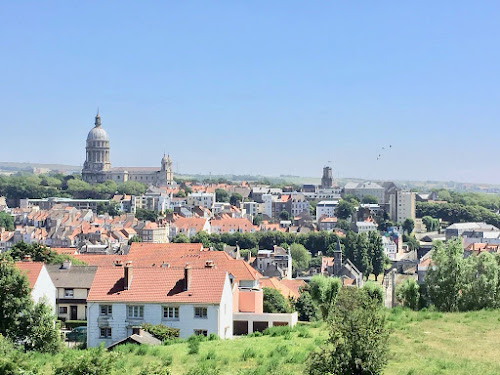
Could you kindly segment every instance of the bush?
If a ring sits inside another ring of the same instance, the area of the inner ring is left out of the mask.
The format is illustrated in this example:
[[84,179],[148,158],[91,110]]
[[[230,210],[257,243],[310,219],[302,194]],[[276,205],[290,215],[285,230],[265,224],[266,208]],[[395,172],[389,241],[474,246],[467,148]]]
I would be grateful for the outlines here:
[[384,291],[381,285],[372,281],[366,281],[362,288],[363,290],[370,299],[381,306],[383,306],[384,302]]
[[287,313],[291,312],[291,307],[289,302],[285,298],[278,290],[274,289],[267,288],[263,288],[263,309],[265,313]]
[[141,325],[143,329],[158,339],[162,341],[168,341],[179,337],[179,329],[172,328],[161,324],[155,325],[147,323]]
[[220,370],[216,367],[214,365],[210,365],[205,363],[202,363],[190,369],[186,374],[187,375],[218,375],[220,374]]
[[244,362],[245,361],[251,358],[255,358],[257,354],[254,348],[248,347],[246,348],[245,348],[241,356],[241,358]]
[[401,284],[397,287],[396,292],[397,298],[404,306],[414,310],[417,310],[419,306],[420,296],[418,283],[412,278],[406,280]]
[[171,375],[170,371],[166,366],[162,365],[148,365],[147,367],[141,370],[138,374],[139,375]]
[[64,326],[69,330],[71,330],[77,327],[82,326],[87,326],[87,321],[83,320],[68,320],[64,322]]
[[272,337],[280,336],[284,336],[287,334],[291,333],[293,330],[293,328],[289,326],[274,326],[266,328],[263,332],[263,335],[268,335]]
[[188,340],[188,354],[197,354],[199,353],[200,341],[201,341],[198,337],[193,335],[194,336],[190,336]]
[[107,375],[111,373],[114,367],[117,357],[115,353],[106,351],[102,345],[96,348],[87,349],[86,351],[67,351],[68,355],[54,371],[54,375]]

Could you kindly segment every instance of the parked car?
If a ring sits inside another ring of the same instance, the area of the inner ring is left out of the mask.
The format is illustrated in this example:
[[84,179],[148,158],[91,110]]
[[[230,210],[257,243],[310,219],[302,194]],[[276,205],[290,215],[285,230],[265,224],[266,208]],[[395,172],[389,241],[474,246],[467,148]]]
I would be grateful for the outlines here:
[[66,337],[67,341],[82,342],[86,341],[87,333],[87,327],[85,326],[78,326],[80,327],[75,327],[73,330],[66,334]]

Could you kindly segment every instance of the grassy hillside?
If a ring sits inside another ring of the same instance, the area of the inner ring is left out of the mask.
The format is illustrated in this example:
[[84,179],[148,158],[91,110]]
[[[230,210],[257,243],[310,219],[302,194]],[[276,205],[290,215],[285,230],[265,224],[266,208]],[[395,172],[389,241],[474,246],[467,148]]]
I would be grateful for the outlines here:
[[[391,330],[390,345],[391,351],[389,364],[384,374],[399,375],[444,374],[462,375],[477,374],[500,374],[500,311],[484,311],[467,313],[445,314],[434,312],[413,312],[396,309],[388,313],[388,323]],[[168,363],[173,375],[221,374],[258,375],[283,375],[303,373],[308,353],[319,345],[326,336],[325,326],[313,325],[309,327],[300,327],[291,332],[275,336],[245,337],[227,341],[218,340],[202,342],[198,354],[190,354],[187,342],[157,347],[142,347],[130,345],[123,346],[115,350],[118,356],[117,365],[118,373],[136,374],[148,364],[159,363]],[[30,360],[43,366],[43,373],[50,374],[53,365],[63,363],[65,356],[77,356],[80,351],[72,350],[54,357],[40,354],[30,354]],[[218,368],[221,372],[211,372],[212,368]]]

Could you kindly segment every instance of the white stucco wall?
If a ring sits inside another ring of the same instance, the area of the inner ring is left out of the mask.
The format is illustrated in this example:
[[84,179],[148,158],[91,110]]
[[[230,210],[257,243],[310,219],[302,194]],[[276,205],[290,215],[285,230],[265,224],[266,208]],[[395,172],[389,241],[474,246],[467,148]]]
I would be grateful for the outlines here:
[[48,272],[44,264],[41,269],[38,277],[35,283],[31,293],[32,298],[35,303],[39,303],[41,299],[45,297],[46,301],[52,309],[53,312],[56,313],[56,289]]

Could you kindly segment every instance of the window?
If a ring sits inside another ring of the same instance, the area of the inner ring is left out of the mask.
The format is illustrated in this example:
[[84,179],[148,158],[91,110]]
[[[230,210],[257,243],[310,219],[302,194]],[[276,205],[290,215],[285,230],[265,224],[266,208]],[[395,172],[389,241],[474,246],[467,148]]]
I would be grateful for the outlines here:
[[179,307],[174,307],[166,306],[168,307],[163,307],[163,318],[166,319],[179,319]]
[[144,312],[144,307],[142,306],[127,306],[127,314],[128,318],[143,318]]
[[67,309],[68,311],[67,307],[60,307],[59,309],[59,313],[62,314],[67,314]]
[[205,307],[195,307],[195,318],[207,318],[207,308]]
[[111,328],[107,327],[102,327],[104,328],[100,328],[100,337],[103,338],[111,338],[112,333]]
[[74,290],[72,289],[65,289],[64,292],[64,296],[67,298],[73,298],[74,296]]
[[111,316],[112,314],[112,305],[100,305],[100,315],[103,316]]
[[195,335],[202,336],[208,336],[208,331],[206,330],[195,329],[194,332]]

